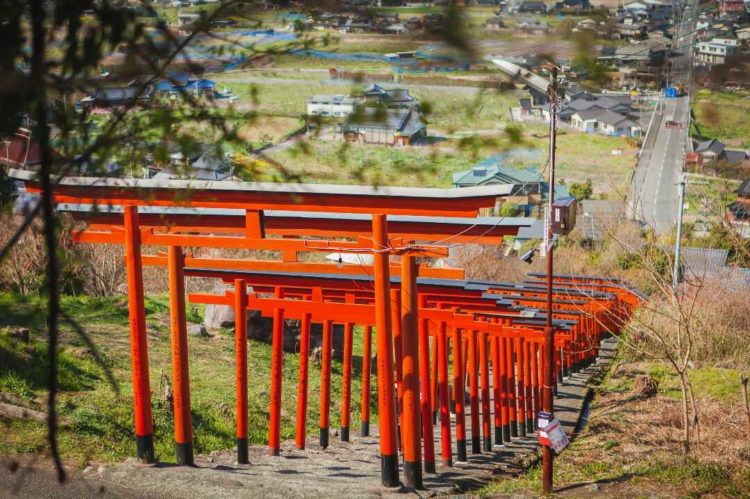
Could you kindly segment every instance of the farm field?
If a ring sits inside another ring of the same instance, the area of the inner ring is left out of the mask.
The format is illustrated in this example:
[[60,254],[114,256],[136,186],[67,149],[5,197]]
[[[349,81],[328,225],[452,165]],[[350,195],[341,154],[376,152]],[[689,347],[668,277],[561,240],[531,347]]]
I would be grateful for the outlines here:
[[708,90],[700,90],[694,99],[693,109],[697,123],[698,130],[702,136],[719,140],[731,147],[737,147],[750,148],[750,121],[748,117],[750,113],[750,94],[746,93],[716,92]]

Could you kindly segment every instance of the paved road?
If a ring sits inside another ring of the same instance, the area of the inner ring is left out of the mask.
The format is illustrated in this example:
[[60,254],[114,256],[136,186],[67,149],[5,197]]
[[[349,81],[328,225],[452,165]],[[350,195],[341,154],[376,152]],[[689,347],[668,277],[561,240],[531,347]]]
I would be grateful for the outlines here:
[[[633,179],[628,206],[630,217],[644,222],[658,233],[671,230],[676,223],[679,206],[677,190],[677,184],[682,172],[685,155],[688,149],[688,135],[685,128],[689,125],[690,102],[689,95],[673,99],[662,99],[660,106],[656,112],[649,132],[645,138],[642,153]],[[691,0],[677,19],[677,35],[673,43],[672,66],[667,80],[670,85],[681,82],[689,86],[693,57],[693,32],[695,28],[695,0]],[[667,128],[666,122],[672,120],[681,124],[683,128]]]

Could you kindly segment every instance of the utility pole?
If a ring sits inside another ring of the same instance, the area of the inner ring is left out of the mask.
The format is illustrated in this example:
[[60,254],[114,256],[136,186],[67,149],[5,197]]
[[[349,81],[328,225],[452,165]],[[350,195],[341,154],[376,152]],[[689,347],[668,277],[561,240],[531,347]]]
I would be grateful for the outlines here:
[[678,194],[679,201],[678,212],[677,229],[675,245],[674,258],[673,283],[672,285],[673,293],[677,294],[677,290],[680,280],[680,264],[681,242],[683,218],[685,191],[685,175],[681,173],[678,185]]
[[[550,414],[550,422],[553,418],[553,389],[555,378],[554,337],[552,322],[553,248],[552,222],[554,197],[555,170],[556,128],[558,93],[558,68],[553,66],[551,72],[551,81],[548,87],[548,93],[550,120],[549,135],[549,176],[546,244],[547,272],[547,308],[543,347],[544,355],[543,395],[542,406],[544,412]],[[543,494],[546,495],[552,492],[553,478],[553,449],[545,444],[542,449],[543,465]]]

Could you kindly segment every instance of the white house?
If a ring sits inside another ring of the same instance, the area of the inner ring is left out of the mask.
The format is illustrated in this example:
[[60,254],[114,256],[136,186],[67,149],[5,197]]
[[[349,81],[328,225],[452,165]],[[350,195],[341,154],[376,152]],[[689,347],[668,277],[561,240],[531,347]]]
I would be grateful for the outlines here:
[[713,39],[709,41],[700,42],[698,45],[698,61],[710,64],[724,64],[727,57],[733,55],[737,50],[737,45],[730,45],[718,42]]
[[307,100],[307,116],[344,117],[353,114],[357,106],[363,102],[363,99],[350,97],[342,95],[316,95]]
[[596,117],[601,113],[601,109],[597,108],[589,110],[579,111],[571,115],[571,125],[577,130],[588,133],[597,133],[597,121]]
[[640,135],[640,128],[637,123],[632,120],[628,117],[607,109],[597,117],[598,133],[603,135],[632,137]]
[[571,125],[577,130],[587,133],[596,133],[601,135],[634,137],[640,136],[641,132],[639,125],[632,119],[626,115],[621,114],[612,110],[595,107],[596,108],[578,111],[571,115]]

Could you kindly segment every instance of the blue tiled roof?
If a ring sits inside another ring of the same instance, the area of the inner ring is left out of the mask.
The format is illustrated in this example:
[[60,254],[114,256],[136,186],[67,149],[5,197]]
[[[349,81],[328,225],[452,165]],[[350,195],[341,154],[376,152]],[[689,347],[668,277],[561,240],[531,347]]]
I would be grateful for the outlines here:
[[490,183],[519,184],[532,183],[536,183],[542,180],[538,172],[530,170],[525,170],[509,167],[502,164],[506,156],[500,152],[483,160],[470,169],[464,171],[458,172],[453,175],[453,183],[460,186],[479,185]]

